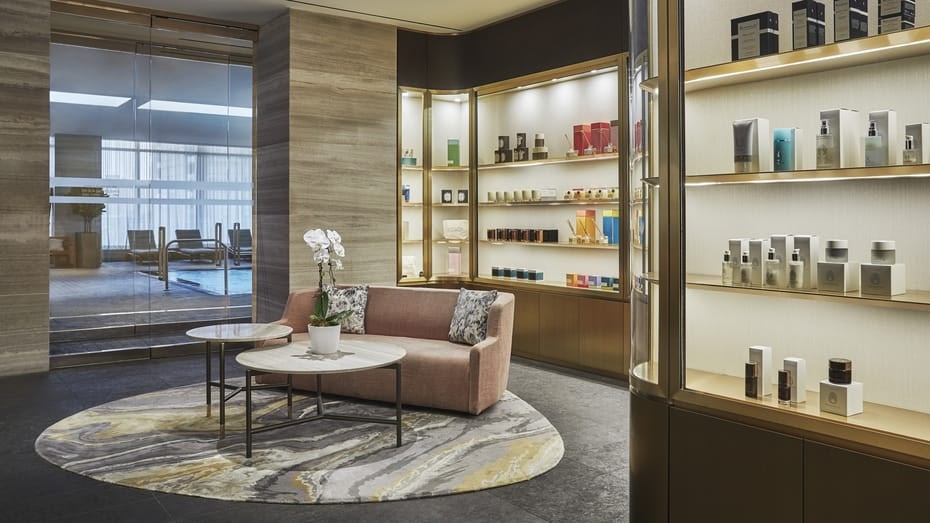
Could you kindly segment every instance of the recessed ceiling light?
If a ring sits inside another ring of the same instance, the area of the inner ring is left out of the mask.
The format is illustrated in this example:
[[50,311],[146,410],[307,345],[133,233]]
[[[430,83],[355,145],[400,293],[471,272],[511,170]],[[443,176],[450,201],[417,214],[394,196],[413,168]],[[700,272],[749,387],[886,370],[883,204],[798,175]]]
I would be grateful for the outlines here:
[[105,107],[119,107],[127,102],[132,98],[126,97],[110,96],[81,93],[57,91],[49,91],[49,100],[53,103],[59,103],[96,106]]
[[193,103],[169,101],[165,100],[151,100],[139,106],[137,109],[158,111],[188,113],[227,116],[244,117],[248,118],[252,116],[252,109],[249,107],[241,107],[220,105]]

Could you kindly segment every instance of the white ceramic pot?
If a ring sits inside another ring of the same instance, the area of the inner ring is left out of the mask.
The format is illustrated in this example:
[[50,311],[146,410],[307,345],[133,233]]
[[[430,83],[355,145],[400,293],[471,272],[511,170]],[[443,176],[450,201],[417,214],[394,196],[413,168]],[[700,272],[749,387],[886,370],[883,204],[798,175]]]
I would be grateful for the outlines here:
[[308,329],[311,352],[319,354],[331,354],[338,352],[339,348],[341,325],[329,326],[316,326],[308,325]]

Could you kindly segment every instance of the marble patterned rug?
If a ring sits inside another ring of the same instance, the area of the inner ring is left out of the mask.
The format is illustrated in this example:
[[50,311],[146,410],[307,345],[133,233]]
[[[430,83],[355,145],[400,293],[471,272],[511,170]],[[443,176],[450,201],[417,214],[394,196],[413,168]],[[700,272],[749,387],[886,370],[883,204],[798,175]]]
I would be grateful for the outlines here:
[[[403,411],[403,445],[396,449],[394,426],[322,420],[254,435],[252,459],[245,459],[244,418],[244,393],[228,402],[226,438],[218,439],[218,413],[214,404],[213,417],[205,417],[204,384],[195,384],[122,399],[79,412],[47,428],[36,440],[35,449],[46,460],[65,469],[101,481],[155,491],[226,500],[283,503],[349,503],[407,499],[475,491],[528,480],[556,466],[564,454],[563,439],[547,419],[523,400],[507,391],[501,401],[478,416],[411,408]],[[255,427],[286,420],[286,398],[281,392],[265,390],[253,392]],[[391,417],[394,409],[382,405],[335,399],[326,401],[325,410],[330,413]],[[294,416],[315,413],[315,397],[295,395]]]

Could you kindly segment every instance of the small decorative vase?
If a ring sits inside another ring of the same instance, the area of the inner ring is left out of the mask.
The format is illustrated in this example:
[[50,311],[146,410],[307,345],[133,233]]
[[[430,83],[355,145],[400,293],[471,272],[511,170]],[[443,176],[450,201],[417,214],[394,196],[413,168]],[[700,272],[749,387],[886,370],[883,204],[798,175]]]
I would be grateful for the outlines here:
[[338,352],[340,339],[341,325],[329,326],[316,326],[308,325],[308,330],[311,352],[319,354],[332,354]]

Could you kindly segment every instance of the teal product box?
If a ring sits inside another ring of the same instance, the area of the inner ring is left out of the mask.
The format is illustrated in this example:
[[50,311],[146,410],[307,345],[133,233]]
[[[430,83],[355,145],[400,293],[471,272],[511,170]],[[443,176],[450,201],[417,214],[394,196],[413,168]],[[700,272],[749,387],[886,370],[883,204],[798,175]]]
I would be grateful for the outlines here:
[[802,133],[800,128],[776,128],[774,131],[773,154],[775,171],[791,171],[803,169],[800,145]]
[[415,166],[416,164],[416,159],[417,158],[413,157],[406,156],[401,158],[401,163],[402,165]]
[[447,139],[447,166],[460,166],[460,141],[457,139]]

